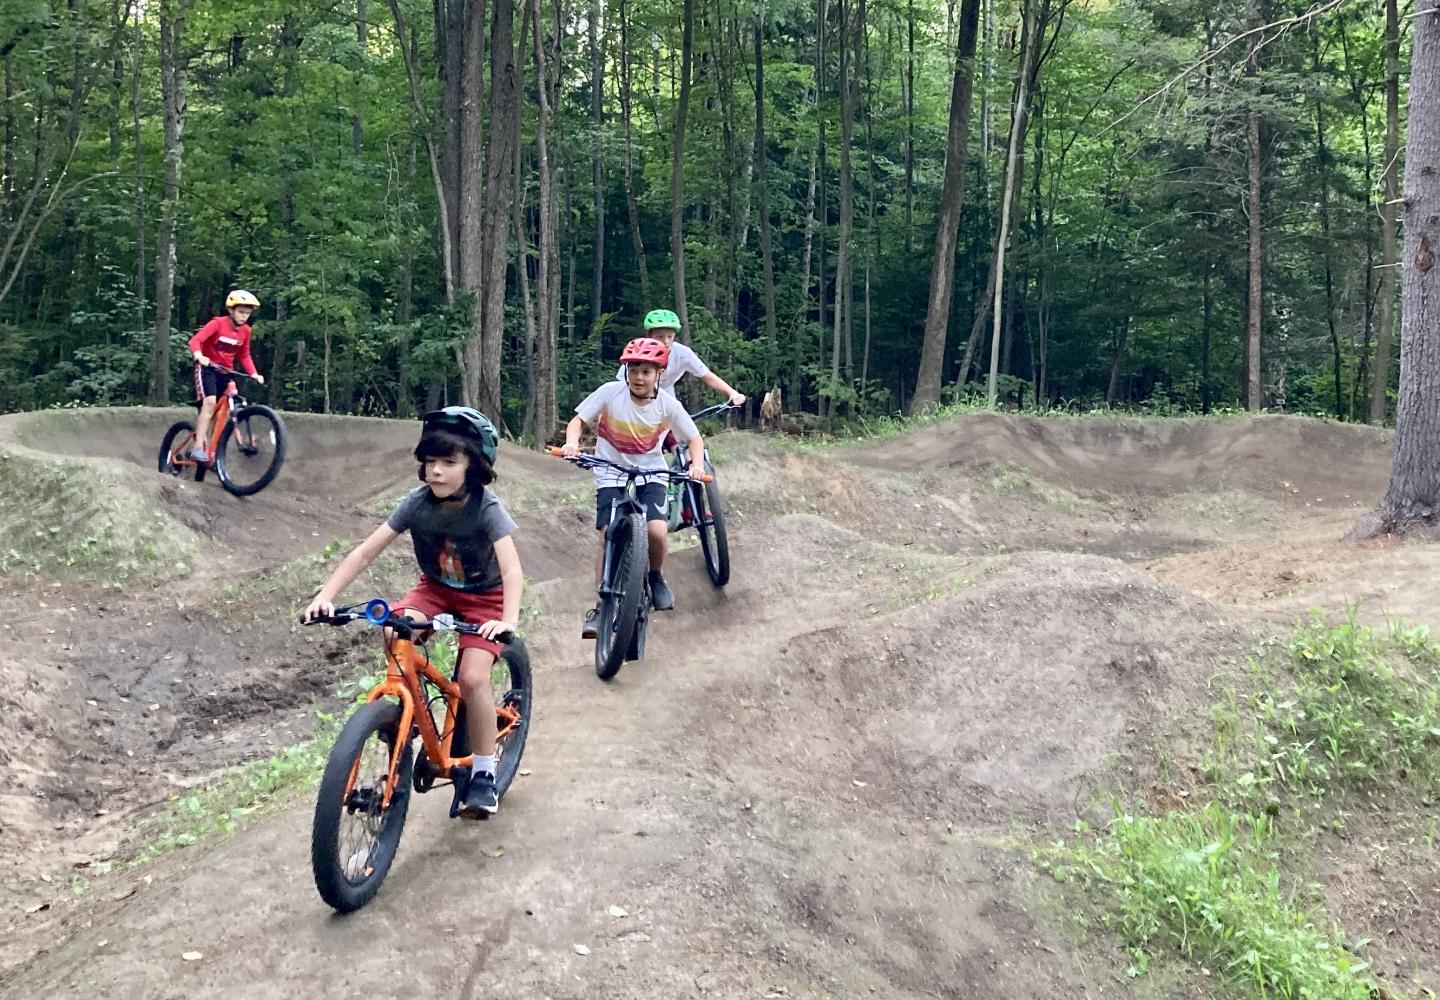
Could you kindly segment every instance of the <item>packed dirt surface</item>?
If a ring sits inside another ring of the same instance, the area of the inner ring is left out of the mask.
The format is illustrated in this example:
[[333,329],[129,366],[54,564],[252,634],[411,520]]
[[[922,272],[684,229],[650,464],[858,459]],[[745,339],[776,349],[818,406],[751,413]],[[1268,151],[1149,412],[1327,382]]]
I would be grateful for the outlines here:
[[[0,529],[13,541],[0,569],[0,697],[11,738],[0,753],[0,995],[109,997],[479,996],[552,997],[1205,997],[1202,986],[1126,977],[1124,952],[1081,940],[1058,892],[1016,844],[1094,813],[1117,778],[1134,788],[1152,780],[1157,739],[1211,702],[1215,680],[1235,672],[1261,637],[1315,605],[1339,614],[1358,596],[1363,616],[1399,614],[1440,628],[1440,600],[1424,585],[1440,567],[1426,546],[1345,546],[1339,536],[1384,487],[1390,442],[1383,432],[1285,417],[1174,421],[963,416],[875,444],[814,448],[735,431],[712,440],[729,514],[733,579],[722,592],[711,588],[693,538],[677,534],[667,572],[679,610],[653,616],[646,658],[607,685],[595,679],[579,616],[593,598],[590,478],[562,462],[505,445],[495,488],[518,520],[537,702],[524,768],[497,818],[479,825],[448,821],[449,789],[413,799],[397,862],[373,904],[339,919],[315,895],[309,868],[310,791],[301,789],[239,831],[128,869],[157,804],[236,765],[302,740],[378,657],[373,631],[301,629],[294,616],[340,558],[414,481],[414,423],[287,414],[289,456],[277,482],[253,499],[154,472],[159,436],[180,411],[132,409],[0,417]],[[403,541],[348,596],[393,595],[415,578]],[[1410,942],[1383,957],[1396,976],[1434,976],[1434,957]],[[1338,860],[1336,899],[1367,891],[1347,859]]]

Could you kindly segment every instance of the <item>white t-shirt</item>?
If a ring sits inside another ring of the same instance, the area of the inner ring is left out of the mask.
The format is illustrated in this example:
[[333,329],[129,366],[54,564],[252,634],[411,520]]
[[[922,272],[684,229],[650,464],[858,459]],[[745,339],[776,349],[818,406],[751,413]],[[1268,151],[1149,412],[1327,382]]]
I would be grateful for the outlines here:
[[[634,399],[626,382],[615,381],[604,384],[589,395],[575,410],[584,422],[595,427],[597,434],[596,454],[599,458],[636,468],[662,470],[666,467],[663,445],[667,430],[683,441],[698,436],[698,430],[681,403],[671,393],[661,392],[653,399],[641,405]],[[599,467],[593,470],[599,487],[624,485],[625,477],[611,469]],[[648,476],[637,481],[643,483],[650,481]]]
[[[709,373],[710,369],[691,348],[676,341],[670,347],[668,363],[659,380],[659,388],[672,394],[679,380],[687,374],[702,378]],[[623,382],[627,379],[626,366],[622,364],[617,373],[617,379]]]

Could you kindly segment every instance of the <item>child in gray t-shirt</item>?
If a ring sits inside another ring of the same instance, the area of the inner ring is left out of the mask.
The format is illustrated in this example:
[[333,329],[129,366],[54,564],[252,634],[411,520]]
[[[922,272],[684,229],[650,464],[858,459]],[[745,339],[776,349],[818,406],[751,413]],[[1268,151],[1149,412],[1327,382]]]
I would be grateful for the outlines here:
[[457,681],[461,689],[473,755],[471,779],[459,815],[478,819],[498,811],[498,797],[494,779],[496,760],[496,716],[491,689],[491,669],[503,648],[495,636],[516,630],[524,576],[512,536],[517,527],[497,497],[486,488],[494,479],[493,465],[498,453],[498,434],[486,417],[470,407],[450,407],[425,415],[421,440],[414,452],[422,485],[409,492],[390,516],[336,568],[307,609],[306,618],[332,614],[340,594],[402,533],[409,530],[422,575],[415,587],[393,605],[397,613],[413,612],[428,619],[445,612],[481,627],[480,635],[460,633]]

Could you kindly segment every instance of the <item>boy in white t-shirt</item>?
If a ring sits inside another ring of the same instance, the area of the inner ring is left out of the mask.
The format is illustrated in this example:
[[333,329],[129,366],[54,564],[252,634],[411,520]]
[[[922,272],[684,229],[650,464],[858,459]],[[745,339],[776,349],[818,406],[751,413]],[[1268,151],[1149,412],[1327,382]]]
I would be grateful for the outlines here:
[[[644,317],[645,337],[659,340],[669,351],[668,361],[659,381],[659,388],[674,395],[676,384],[687,374],[700,378],[706,385],[727,397],[733,406],[744,405],[747,397],[733,389],[726,381],[708,367],[690,347],[675,342],[680,328],[680,321],[676,313],[667,309],[654,309]],[[623,381],[627,378],[623,363],[616,379]]]
[[[694,423],[673,394],[659,391],[659,381],[670,357],[670,349],[658,339],[640,338],[628,343],[619,360],[626,366],[626,380],[605,383],[580,403],[566,429],[566,442],[561,452],[568,458],[579,454],[581,435],[586,425],[596,427],[596,455],[611,462],[659,472],[666,470],[663,442],[669,432],[688,442],[689,478],[704,480],[704,443]],[[664,479],[637,479],[637,492],[646,512],[649,553],[649,580],[654,610],[674,610],[674,597],[663,578],[662,567],[668,548],[666,485]],[[596,586],[603,568],[605,536],[615,500],[623,495],[626,478],[612,469],[596,467],[596,527],[600,535],[596,561]],[[582,638],[594,638],[598,608],[591,608],[585,616]]]

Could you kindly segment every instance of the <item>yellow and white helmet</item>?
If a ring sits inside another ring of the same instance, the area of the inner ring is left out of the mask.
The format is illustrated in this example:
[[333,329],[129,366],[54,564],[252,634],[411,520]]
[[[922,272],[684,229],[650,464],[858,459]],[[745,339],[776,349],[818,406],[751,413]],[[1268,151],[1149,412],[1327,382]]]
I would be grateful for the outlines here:
[[235,289],[228,294],[225,301],[226,310],[241,306],[247,306],[257,310],[260,304],[256,296],[244,289]]

